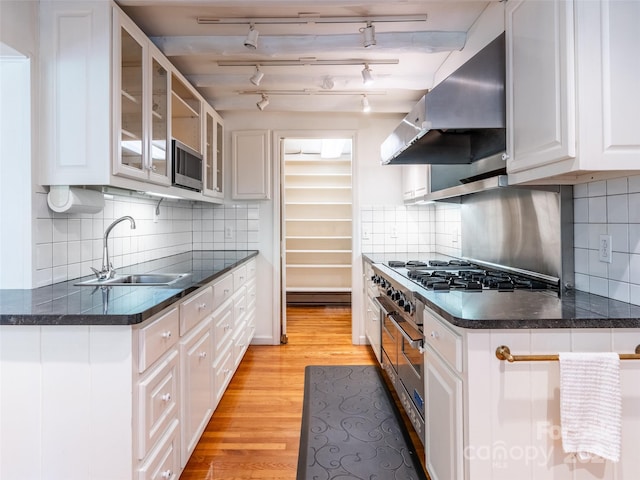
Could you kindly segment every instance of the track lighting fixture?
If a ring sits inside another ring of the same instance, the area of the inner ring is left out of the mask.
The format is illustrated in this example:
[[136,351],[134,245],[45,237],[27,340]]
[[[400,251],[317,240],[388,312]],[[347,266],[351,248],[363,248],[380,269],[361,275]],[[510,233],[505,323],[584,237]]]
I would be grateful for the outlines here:
[[364,64],[366,65],[362,71],[363,84],[366,86],[371,86],[374,82],[371,69],[370,69],[368,64]]
[[360,31],[363,36],[363,46],[366,48],[376,45],[375,32],[375,28],[370,21],[366,23],[366,27],[361,28]]
[[258,101],[256,105],[259,110],[263,111],[269,104],[269,100],[268,96],[263,93],[262,95],[261,93],[261,99],[262,100]]
[[255,28],[253,22],[250,26],[249,31],[246,38],[244,42],[244,44],[247,48],[256,49],[258,43],[259,31]]
[[259,85],[261,81],[264,76],[264,73],[260,71],[259,66],[260,65],[256,65],[256,69],[255,72],[250,78],[251,83],[257,86],[259,86]]
[[365,113],[367,113],[371,111],[371,107],[366,94],[363,94],[361,99],[362,111]]

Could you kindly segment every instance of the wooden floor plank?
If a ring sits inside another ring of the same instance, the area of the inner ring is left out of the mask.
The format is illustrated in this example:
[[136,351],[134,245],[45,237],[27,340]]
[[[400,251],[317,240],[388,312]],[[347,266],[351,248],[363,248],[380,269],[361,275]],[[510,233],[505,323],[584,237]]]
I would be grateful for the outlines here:
[[[351,309],[344,307],[289,307],[287,311],[288,329],[288,344],[277,346],[250,346],[180,478],[182,480],[294,480],[296,476],[304,386],[304,370],[307,365],[369,365],[378,362],[368,346],[354,346],[351,342]],[[417,452],[424,458],[423,449]],[[422,446],[415,442],[417,448]]]

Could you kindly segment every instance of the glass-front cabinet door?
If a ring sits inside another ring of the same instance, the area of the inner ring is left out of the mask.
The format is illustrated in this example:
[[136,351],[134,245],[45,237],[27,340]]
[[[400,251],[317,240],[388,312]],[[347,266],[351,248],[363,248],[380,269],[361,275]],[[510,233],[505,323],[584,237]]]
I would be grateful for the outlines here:
[[135,33],[131,33],[125,26],[121,25],[118,33],[120,62],[119,63],[119,93],[118,97],[120,109],[119,160],[115,173],[121,173],[139,178],[146,176],[144,160],[146,152],[146,146],[144,140],[144,73],[143,69],[145,57],[143,45],[144,39],[136,38]]
[[208,106],[205,106],[205,122],[204,147],[203,151],[204,155],[204,186],[203,193],[209,197],[223,198],[222,180],[222,164],[223,130],[222,120],[216,112]]
[[150,83],[151,81],[149,152],[149,180],[160,184],[170,184],[171,161],[169,125],[170,85],[170,65],[159,54],[155,56],[154,47],[152,47],[150,56],[151,64]]
[[114,117],[120,122],[116,127],[116,141],[113,174],[167,185],[170,184],[170,138],[169,134],[170,96],[170,63],[131,20],[114,12],[114,96],[115,100]]

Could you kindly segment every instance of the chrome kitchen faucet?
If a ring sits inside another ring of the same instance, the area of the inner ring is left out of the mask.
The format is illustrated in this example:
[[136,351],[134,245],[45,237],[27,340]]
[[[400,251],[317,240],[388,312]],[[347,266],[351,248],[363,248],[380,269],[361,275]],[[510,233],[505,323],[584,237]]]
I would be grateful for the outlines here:
[[132,229],[136,228],[135,220],[130,216],[124,216],[117,219],[109,225],[105,231],[103,239],[103,252],[102,269],[99,271],[91,266],[91,269],[99,280],[104,280],[113,278],[116,272],[111,263],[109,258],[108,245],[108,237],[112,229],[119,223],[125,220],[129,220]]

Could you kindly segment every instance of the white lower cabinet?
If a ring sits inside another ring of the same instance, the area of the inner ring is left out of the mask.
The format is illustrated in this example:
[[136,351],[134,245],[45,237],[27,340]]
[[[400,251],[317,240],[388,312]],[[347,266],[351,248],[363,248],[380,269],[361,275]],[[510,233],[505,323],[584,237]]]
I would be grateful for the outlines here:
[[425,353],[425,449],[427,469],[433,480],[465,480],[465,475],[463,449],[464,445],[463,432],[463,392],[462,337],[447,326],[444,321],[425,309],[424,318],[424,330],[426,342]]
[[462,379],[445,364],[431,348],[427,347],[425,354],[425,389],[427,400],[425,407],[426,427],[425,451],[428,470],[432,480],[464,480],[463,453]]
[[4,480],[177,480],[193,451],[252,339],[255,328],[256,259],[250,259],[140,324],[134,325],[84,325],[0,326],[0,405],[9,415],[0,415],[2,461],[0,465],[0,477]]
[[180,351],[182,358],[182,375],[181,379],[182,393],[182,468],[186,464],[208,422],[213,410],[214,379],[212,373],[212,362],[213,346],[212,325],[211,318],[208,318],[180,343]]

